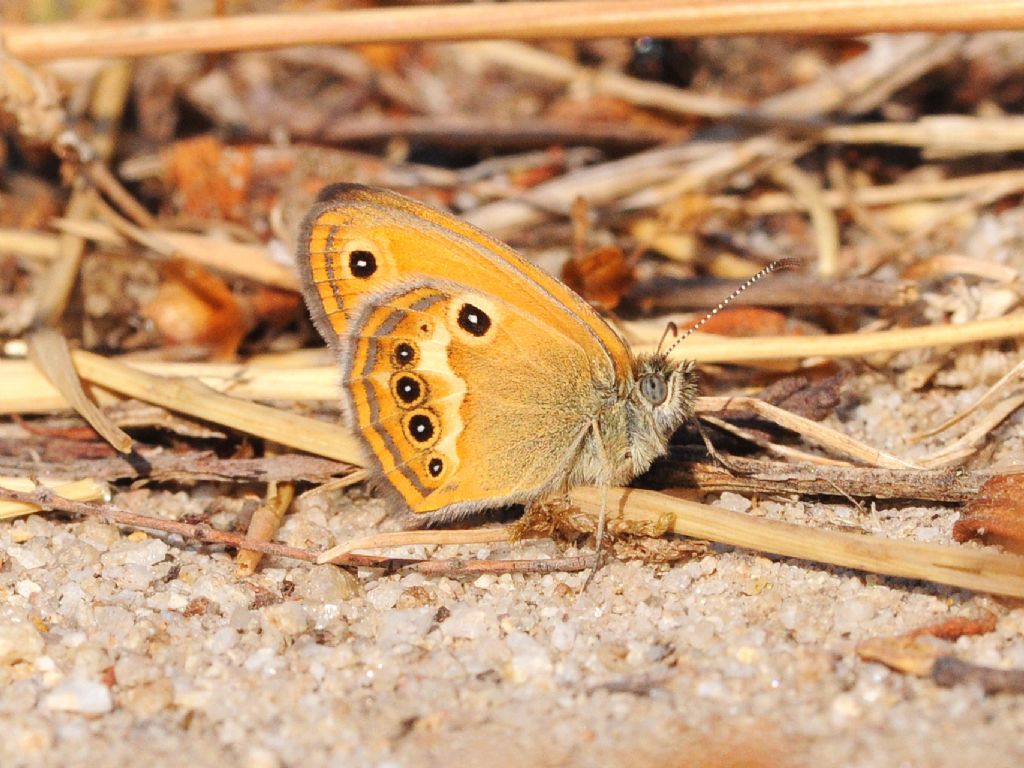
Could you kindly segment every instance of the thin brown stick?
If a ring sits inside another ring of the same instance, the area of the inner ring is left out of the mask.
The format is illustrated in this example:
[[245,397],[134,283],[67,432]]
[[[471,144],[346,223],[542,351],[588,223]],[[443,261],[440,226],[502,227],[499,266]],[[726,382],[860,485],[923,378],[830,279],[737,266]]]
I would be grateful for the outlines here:
[[[781,274],[759,283],[732,301],[731,305],[788,306],[901,307],[915,301],[918,293],[916,285],[908,280],[843,279],[825,280],[808,274]],[[652,312],[666,312],[713,307],[736,286],[735,280],[701,278],[697,279],[677,279],[660,275],[656,278],[636,284],[627,295],[628,300]]]
[[1010,30],[1024,28],[1024,3],[1020,0],[992,0],[982,3],[953,0],[905,0],[897,5],[888,0],[793,0],[752,4],[749,0],[606,0],[570,0],[556,4],[517,3],[364,9],[313,14],[270,14],[191,20],[90,22],[8,27],[2,31],[2,44],[12,55],[32,61],[72,57],[113,57],[255,49],[294,45],[492,39],[518,39],[624,37],[645,35],[698,37],[728,34],[860,34],[873,32]]
[[182,453],[170,453],[163,449],[141,451],[131,457],[113,456],[109,458],[51,462],[33,462],[27,465],[22,457],[0,457],[0,474],[13,475],[30,471],[37,477],[85,477],[104,481],[143,478],[159,481],[182,480],[250,483],[255,482],[282,482],[301,481],[313,483],[325,483],[342,474],[351,475],[352,469],[350,465],[304,454],[287,454],[248,459],[236,458],[221,458],[209,451],[190,451]]
[[545,559],[517,560],[428,560],[417,563],[413,568],[418,572],[428,575],[441,576],[509,573],[530,574],[539,574],[573,572],[578,572],[591,567],[593,563],[593,556],[581,556]]
[[659,469],[656,480],[660,484],[695,486],[703,492],[729,491],[745,495],[762,494],[795,494],[890,499],[906,499],[948,502],[962,502],[973,498],[987,481],[1001,471],[995,468],[983,471],[954,469],[926,470],[823,466],[801,466],[787,463],[729,456],[728,461],[735,474],[713,463],[685,462]]
[[348,540],[322,553],[318,558],[317,563],[334,562],[338,557],[342,557],[358,549],[373,549],[417,545],[474,544],[508,542],[511,534],[509,528],[480,528],[478,529],[454,529],[418,530],[377,533]]
[[[176,534],[190,540],[226,546],[239,550],[253,550],[268,555],[315,563],[320,553],[273,542],[260,541],[237,534],[220,531],[206,524],[193,524],[135,514],[110,505],[96,505],[66,499],[43,487],[32,492],[15,491],[0,487],[0,498],[40,507],[44,509],[99,518],[112,524]],[[533,560],[430,560],[349,554],[335,559],[335,564],[352,567],[397,568],[412,570],[431,575],[475,575],[483,573],[542,573],[580,571],[589,566],[593,559],[587,556]]]

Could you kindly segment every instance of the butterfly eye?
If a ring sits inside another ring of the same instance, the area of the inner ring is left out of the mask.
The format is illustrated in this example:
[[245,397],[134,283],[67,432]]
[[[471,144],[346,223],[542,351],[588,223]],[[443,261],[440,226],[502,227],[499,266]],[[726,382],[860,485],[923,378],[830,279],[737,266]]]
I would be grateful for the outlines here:
[[655,406],[660,405],[666,400],[668,393],[667,385],[663,376],[659,374],[649,374],[642,377],[639,382],[639,386],[642,396]]

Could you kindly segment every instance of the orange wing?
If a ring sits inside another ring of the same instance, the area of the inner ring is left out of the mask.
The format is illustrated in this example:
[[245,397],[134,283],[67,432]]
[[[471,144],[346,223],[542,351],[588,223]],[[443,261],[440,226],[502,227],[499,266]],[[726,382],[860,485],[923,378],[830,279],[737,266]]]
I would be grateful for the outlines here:
[[605,370],[609,380],[621,380],[630,374],[629,350],[619,336],[588,304],[559,281],[528,262],[503,243],[455,217],[393,192],[348,183],[326,188],[303,224],[297,261],[307,301],[318,329],[331,346],[339,348],[364,297],[387,290],[398,281],[417,278],[458,281],[524,310],[543,325],[580,341]]
[[378,480],[384,479],[393,506],[419,514],[441,512],[447,516],[537,498],[563,485],[579,453],[579,445],[611,390],[594,384],[596,372],[582,345],[508,303],[470,287],[447,281],[407,281],[367,299],[351,321],[343,377],[349,415],[374,462]]

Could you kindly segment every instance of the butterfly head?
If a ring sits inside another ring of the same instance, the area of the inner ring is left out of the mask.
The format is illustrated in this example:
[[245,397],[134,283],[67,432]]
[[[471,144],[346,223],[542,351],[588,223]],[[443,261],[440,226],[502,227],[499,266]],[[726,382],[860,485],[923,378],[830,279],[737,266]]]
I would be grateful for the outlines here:
[[663,354],[640,355],[633,362],[633,378],[625,399],[628,444],[635,473],[644,472],[656,458],[666,453],[670,436],[692,413],[697,390],[697,376],[693,361],[674,361]]

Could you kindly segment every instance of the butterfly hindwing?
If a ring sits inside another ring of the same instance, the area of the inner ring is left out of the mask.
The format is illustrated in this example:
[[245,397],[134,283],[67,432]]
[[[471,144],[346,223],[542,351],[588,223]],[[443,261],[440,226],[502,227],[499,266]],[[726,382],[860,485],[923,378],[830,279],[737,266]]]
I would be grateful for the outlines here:
[[[443,512],[447,515],[537,497],[566,474],[565,466],[575,458],[579,441],[586,432],[599,395],[591,383],[595,373],[584,346],[557,331],[552,331],[528,312],[475,288],[451,282],[407,280],[384,292],[365,298],[341,342],[348,413],[399,507],[417,513]],[[545,413],[544,425],[538,424],[537,413]]]

